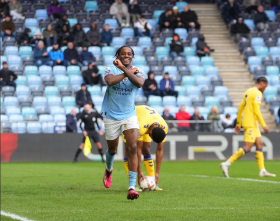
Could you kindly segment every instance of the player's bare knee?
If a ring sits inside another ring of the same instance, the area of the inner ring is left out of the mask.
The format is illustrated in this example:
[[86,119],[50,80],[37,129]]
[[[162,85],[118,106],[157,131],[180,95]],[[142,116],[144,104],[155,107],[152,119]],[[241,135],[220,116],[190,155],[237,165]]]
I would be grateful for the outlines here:
[[133,144],[129,146],[129,151],[130,155],[136,155],[137,153],[137,144]]
[[150,155],[150,148],[144,148],[143,146],[142,153],[144,156]]
[[109,149],[108,151],[111,156],[116,154],[117,152],[117,150],[115,149]]

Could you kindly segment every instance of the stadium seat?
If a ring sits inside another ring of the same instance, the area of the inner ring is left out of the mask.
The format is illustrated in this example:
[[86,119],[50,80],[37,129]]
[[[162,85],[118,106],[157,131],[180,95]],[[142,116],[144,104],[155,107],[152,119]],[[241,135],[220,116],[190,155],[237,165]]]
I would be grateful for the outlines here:
[[39,120],[42,124],[42,122],[52,122],[53,120],[53,116],[49,114],[42,114],[39,116]]
[[[37,28],[38,24],[38,21],[34,18],[29,18],[25,19],[25,27],[30,28]],[[30,37],[34,37],[32,36],[34,35],[30,36]]]
[[46,108],[47,106],[47,98],[45,97],[37,96],[33,98],[33,103],[36,110],[40,108]]
[[65,107],[65,113],[66,115],[71,113],[72,109],[75,109],[77,114],[78,112],[79,114],[79,108],[75,107]]
[[80,67],[78,66],[71,66],[73,65],[67,67],[67,73],[69,77],[74,76],[79,76],[80,74]]
[[127,38],[126,41],[126,45],[131,46],[137,46],[138,40],[139,39],[132,37],[134,38]]
[[259,46],[261,47],[257,47],[255,50],[258,57],[259,56],[261,58],[267,57],[269,55],[269,51],[267,47]]
[[174,31],[174,33],[178,34],[180,39],[186,39],[188,35],[187,30],[184,28],[176,28]]
[[154,56],[146,56],[146,60],[148,65],[151,66],[158,66],[159,65],[158,58]]
[[98,9],[98,3],[95,1],[87,1],[85,2],[85,6],[87,13],[88,15],[90,11],[97,11]]
[[261,58],[257,56],[251,56],[249,57],[248,58],[248,64],[250,68],[250,72],[253,72],[254,70],[254,68],[261,66]]
[[32,99],[29,97],[20,97],[19,100],[19,105],[22,107],[31,107],[32,105]]
[[108,46],[104,46],[106,47],[102,47],[102,53],[103,57],[109,56],[113,57],[115,53],[114,47]]
[[207,76],[197,76],[196,79],[196,85],[202,88],[202,87],[209,86],[210,84],[210,78]]
[[54,128],[56,125],[56,123],[54,122],[43,122],[42,125],[42,132],[45,133],[54,133]]
[[176,6],[177,6],[180,13],[184,11],[183,10],[184,6],[187,6],[189,4],[186,2],[176,2]]
[[155,48],[153,47],[146,47],[145,49],[144,47],[143,54],[146,56],[154,56],[155,50]]
[[[163,40],[165,39],[161,38],[157,37],[158,38],[153,38],[152,43],[153,41],[153,46],[155,47],[164,46],[165,41]],[[166,45],[169,47],[169,44]],[[166,39],[168,39],[167,37]]]
[[200,89],[201,91],[200,87],[196,86],[190,86],[188,87],[187,88],[187,92],[188,96],[193,97],[199,97],[200,95]]
[[235,107],[225,107],[224,110],[224,114],[237,115],[238,111],[239,110]]
[[251,19],[244,19],[244,23],[247,25],[250,30],[253,30],[255,27],[254,21]]
[[142,66],[146,65],[146,60],[144,56],[135,56],[133,60],[133,65],[138,66]]
[[92,97],[99,96],[101,95],[101,88],[100,87],[96,85],[97,86],[92,86],[87,88],[88,92],[90,93]]
[[280,82],[279,81],[279,77],[277,76],[271,76],[271,84],[274,86],[278,86],[279,89]]
[[37,122],[28,122],[27,125],[27,132],[32,134],[36,134],[41,133],[41,123]]
[[174,33],[173,29],[166,28],[161,31],[162,37],[166,38],[171,37],[173,37]]
[[7,60],[9,65],[9,69],[10,68],[18,66],[21,66],[21,58],[20,56],[12,55],[11,56],[7,56]]
[[147,78],[148,74],[149,70],[150,72],[150,67],[148,66],[140,66],[142,65],[138,66],[138,68],[142,70],[143,72],[144,70],[144,74],[146,75]]
[[16,89],[16,94],[18,98],[21,97],[25,97],[29,96],[30,92],[29,88],[26,86],[18,86]]
[[13,114],[21,114],[21,112],[19,108],[17,107],[6,107],[6,114],[9,116]]
[[18,99],[15,97],[11,96],[8,96],[4,97],[4,104],[6,108],[9,107],[17,107],[18,105]]
[[133,38],[134,36],[134,29],[132,28],[123,28],[121,31],[122,36],[126,39],[125,40],[129,38]]
[[180,107],[181,105],[190,106],[191,106],[191,99],[188,97],[181,96],[177,98],[177,106]]
[[94,96],[92,97],[93,103],[95,106],[102,106],[103,101],[104,97],[96,96]]
[[54,66],[53,68],[53,72],[54,76],[61,75],[66,75],[66,67],[62,66]]
[[164,96],[163,99],[163,106],[167,107],[168,106],[176,106],[176,97],[172,96]]
[[18,47],[16,46],[8,46],[5,48],[5,52],[6,56],[13,56],[13,55],[17,56],[18,54]]
[[9,122],[1,122],[1,133],[11,133],[12,131],[11,126]]
[[219,99],[218,97],[208,96],[206,97],[205,98],[205,105],[210,108],[212,108],[214,106],[218,107],[219,105]]
[[174,59],[174,62],[177,67],[180,66],[186,66],[186,59],[184,57],[178,56]]
[[158,56],[158,61],[162,60],[161,59],[161,58],[166,57],[170,56],[169,55],[169,51],[167,47],[157,47],[156,50],[157,58]]
[[41,77],[42,78],[47,76],[51,76],[52,74],[52,67],[44,65],[43,65],[39,67],[39,74]]
[[178,66],[177,68],[180,76],[187,76],[191,75],[191,73],[189,67],[183,66]]
[[15,91],[15,88],[11,86],[3,86],[2,89],[2,93],[4,97],[7,96],[13,96]]
[[105,19],[104,25],[107,25],[107,23],[110,27],[110,29],[117,29],[118,28],[118,24],[116,19]]
[[59,97],[48,97],[48,103],[49,107],[60,107],[61,105],[61,98]]
[[30,107],[23,107],[22,110],[22,114],[23,116],[32,115],[36,115],[36,112],[34,108]]
[[116,59],[112,56],[108,56],[110,57],[105,57],[105,63],[108,67],[109,66],[113,65],[113,61]]
[[90,46],[88,49],[88,51],[92,53],[94,57],[100,57],[101,55],[101,51],[100,47],[96,46]]
[[0,118],[0,122],[8,122],[9,120],[8,116],[6,115],[1,114]]
[[159,19],[159,18],[162,13],[164,13],[164,10],[155,10],[153,13],[154,18],[156,21],[157,23]]
[[272,58],[275,63],[277,57],[280,57],[280,47],[270,47],[269,50],[270,55]]
[[70,81],[68,76],[56,76],[55,80],[58,88],[60,91],[60,88],[64,87],[68,87],[69,85],[69,81]]
[[16,85],[19,86],[26,86],[27,80],[26,76],[18,76],[16,80],[15,81]]
[[132,46],[131,48],[133,49],[135,56],[142,56],[143,50],[144,49],[139,46]]
[[15,122],[11,124],[12,132],[13,133],[22,134],[26,133],[26,124],[23,122]]
[[169,73],[170,76],[177,76],[178,73],[177,68],[178,67],[172,66],[165,66],[164,69],[165,74],[166,72]]
[[114,46],[115,50],[116,50],[121,47],[125,44],[126,39],[122,37],[113,37],[112,44]]
[[163,57],[162,59],[161,57],[161,62],[162,66],[171,66],[173,62],[172,58],[170,57]]
[[201,88],[201,93],[203,97],[209,96],[213,96],[214,89],[213,88],[213,87],[208,86],[204,87],[206,86],[202,87]]
[[157,21],[154,19],[146,19],[147,23],[148,23],[153,27],[151,28],[155,30],[157,27]]
[[224,86],[217,86],[214,88],[214,92],[216,96],[220,98],[223,97],[228,97],[228,88]]
[[199,57],[195,56],[188,56],[187,58],[187,62],[189,66],[195,65],[199,66],[200,65],[200,61]]
[[72,76],[71,75],[70,80],[72,86],[75,85],[79,85],[80,86],[83,82],[83,78],[80,76]]
[[207,56],[201,58],[201,62],[202,66],[206,67],[204,68],[214,66],[214,61],[213,57]]
[[272,10],[266,10],[263,12],[265,12],[270,21],[274,21],[275,19],[275,12]]
[[60,89],[60,93],[61,97],[67,96],[71,96],[72,95],[72,91],[70,87],[61,87]]
[[200,114],[203,115],[208,115],[210,113],[210,109],[207,107],[197,107],[197,109],[198,109]]
[[58,95],[58,88],[55,86],[49,86],[45,87],[45,95],[48,97],[57,97]]
[[26,76],[37,76],[38,74],[38,67],[36,66],[25,66],[24,71]]
[[219,76],[219,71],[217,67],[213,66],[211,67],[206,67],[205,72],[206,75],[210,77],[217,76]]
[[149,106],[154,107],[161,107],[162,105],[162,98],[159,96],[149,96],[148,100]]
[[203,76],[205,72],[205,68],[201,66],[190,66],[190,69],[193,76]]
[[233,103],[231,99],[232,98],[227,97],[223,97],[219,99],[221,100],[219,101],[221,106],[224,107],[231,107]]
[[183,86],[175,86],[174,89],[176,91],[178,91],[178,96],[185,96],[186,94],[186,88]]
[[57,114],[65,114],[65,112],[64,108],[60,107],[50,107],[50,112],[53,116]]
[[268,103],[272,97],[276,97],[277,95],[277,87],[273,86],[268,86],[264,92],[263,93],[265,96],[265,101]]
[[41,78],[38,76],[28,76],[28,84],[30,89],[34,87],[40,87],[41,85]]
[[143,49],[146,48],[150,48],[152,45],[152,41],[150,37],[140,37],[139,40],[139,46],[143,48]]
[[140,96],[142,97],[136,97],[135,100],[135,105],[147,105],[147,98],[144,96]]
[[77,20],[78,19],[73,18],[69,18],[67,19],[69,23],[71,28],[73,27],[73,25],[78,23]]
[[279,67],[275,66],[267,66],[266,68],[266,72],[268,76],[279,76]]
[[54,117],[54,122],[66,122],[66,116],[63,114],[55,114]]
[[260,37],[253,37],[251,40],[251,44],[254,49],[256,50],[256,48],[260,46],[264,46],[264,39]]
[[42,82],[44,86],[54,86],[55,80],[55,78],[51,76],[46,76],[45,78],[44,76]]
[[43,20],[47,20],[48,18],[47,10],[43,9],[37,9],[35,13],[36,15],[37,21]]
[[62,103],[64,107],[70,107],[68,106],[72,107],[76,106],[76,101],[74,97],[70,96],[64,96],[62,99]]

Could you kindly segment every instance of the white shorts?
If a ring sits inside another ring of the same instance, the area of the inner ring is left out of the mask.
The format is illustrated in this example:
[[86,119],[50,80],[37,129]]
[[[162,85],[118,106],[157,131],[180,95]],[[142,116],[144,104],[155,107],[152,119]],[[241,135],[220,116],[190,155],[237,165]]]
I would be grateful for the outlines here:
[[137,116],[133,116],[129,118],[124,120],[118,121],[105,118],[103,118],[104,123],[105,127],[105,134],[106,140],[115,140],[118,136],[122,135],[123,131],[131,129],[139,129],[139,124]]

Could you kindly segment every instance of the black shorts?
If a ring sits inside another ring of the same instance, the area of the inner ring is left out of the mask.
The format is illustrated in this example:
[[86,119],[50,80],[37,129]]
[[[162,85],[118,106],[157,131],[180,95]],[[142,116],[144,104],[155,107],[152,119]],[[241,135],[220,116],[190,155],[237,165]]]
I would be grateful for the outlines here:
[[[94,130],[95,131],[87,131],[88,135],[88,137],[94,141],[94,143],[100,142],[99,133],[98,132]],[[85,143],[85,139],[86,139],[83,135],[82,142],[83,143]]]

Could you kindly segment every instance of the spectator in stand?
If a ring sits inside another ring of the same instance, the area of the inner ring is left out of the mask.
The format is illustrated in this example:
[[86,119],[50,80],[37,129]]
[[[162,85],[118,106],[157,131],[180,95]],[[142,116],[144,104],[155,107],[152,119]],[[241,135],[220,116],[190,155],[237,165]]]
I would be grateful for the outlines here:
[[73,38],[73,42],[76,48],[77,47],[81,47],[84,43],[85,45],[86,39],[86,35],[83,29],[82,28],[81,24],[77,23],[73,28],[73,32],[72,34]]
[[87,66],[88,64],[93,62],[94,60],[95,62],[95,58],[91,52],[88,52],[88,48],[86,44],[83,46],[83,50],[80,55],[84,66]]
[[56,23],[55,30],[58,35],[62,33],[63,31],[63,26],[67,26],[67,30],[70,30],[70,24],[68,20],[67,21],[68,17],[67,14],[63,14],[62,18]]
[[86,104],[91,103],[93,103],[91,97],[90,93],[87,90],[86,84],[82,84],[81,87],[81,88],[76,94],[76,100],[77,106],[78,104],[81,108],[82,107]]
[[280,9],[280,0],[271,0],[271,5],[275,13],[276,15],[277,13]]
[[70,111],[72,112],[66,115],[66,132],[71,133],[76,133],[77,131],[77,119],[76,115],[77,115],[76,111],[74,108]]
[[39,41],[43,41],[44,38],[40,30],[39,29],[35,31],[33,38],[31,41],[31,44],[34,48],[38,43]]
[[247,25],[243,22],[243,18],[241,17],[239,17],[236,23],[232,25],[231,26],[231,32],[234,36],[235,37],[235,41],[238,42],[241,37],[250,38],[250,30]]
[[51,51],[49,51],[49,55],[51,60],[52,60],[54,65],[64,65],[64,54],[59,47],[59,45],[56,41],[53,45],[53,47]]
[[102,81],[101,76],[102,75],[98,74],[99,70],[97,66],[96,66],[94,62],[92,62],[88,64],[88,69],[82,72],[82,74],[85,84],[93,86],[94,85],[102,85]]
[[160,31],[161,31],[165,28],[167,28],[171,29],[172,27],[171,28],[172,20],[172,10],[169,8],[168,8],[164,11],[166,12],[164,12],[160,15],[159,20],[158,22]]
[[82,66],[80,57],[78,53],[78,52],[74,46],[73,42],[68,42],[67,47],[69,48],[65,49],[64,54],[64,64],[65,66],[74,65]]
[[62,28],[62,30],[58,36],[58,41],[60,46],[66,46],[69,41],[73,41],[71,40],[73,39],[70,31],[67,25],[64,25]]
[[29,28],[25,28],[24,32],[23,32],[19,35],[18,42],[17,41],[18,45],[23,46],[28,46],[30,42],[30,38],[29,36],[31,32],[31,30]]
[[140,19],[141,15],[142,14],[141,9],[137,3],[137,0],[130,0],[129,3],[128,10],[130,14],[132,20],[132,24],[134,24]]
[[101,42],[102,42],[104,46],[110,46],[112,42],[113,36],[112,32],[110,31],[110,27],[107,23],[102,31],[101,36]]
[[195,11],[190,10],[188,6],[184,6],[183,10],[185,11],[181,12],[181,20],[185,26],[185,27],[189,32],[191,29],[195,29],[199,30],[200,28],[200,24],[198,22],[198,18],[196,13],[195,12]]
[[101,47],[102,46],[100,42],[101,41],[100,37],[100,33],[97,29],[97,27],[95,23],[92,23],[91,28],[87,33],[86,35],[86,39],[89,43],[89,44],[93,46],[97,46]]
[[[207,131],[207,128],[205,124],[199,123],[191,123],[191,127],[193,131]],[[199,121],[204,120],[205,120],[203,116],[202,116],[197,108],[196,108],[193,115],[190,119],[191,120]]]
[[53,61],[51,61],[48,53],[43,41],[39,41],[37,45],[34,49],[34,55],[35,63],[38,67],[42,65],[54,66],[53,65]]
[[0,3],[0,18],[5,18],[8,14],[9,16],[9,6],[7,2],[5,1],[7,0],[1,0]]
[[165,73],[163,78],[160,82],[160,89],[162,96],[173,96],[178,97],[178,92],[176,91],[174,91],[174,83],[172,79],[170,79],[169,73]]
[[47,46],[53,45],[52,44],[57,42],[57,34],[55,30],[53,29],[51,24],[49,24],[45,30],[43,32],[43,36],[46,42]]
[[246,9],[246,10],[250,15],[252,11],[257,11],[258,6],[261,5],[261,1],[259,0],[245,0],[243,1],[243,5]]
[[222,122],[222,125],[224,129],[230,128],[234,128],[233,125],[234,122],[233,121],[231,118],[231,115],[230,114],[226,114],[226,115]]
[[56,18],[60,19],[65,12],[64,7],[59,4],[58,0],[54,0],[50,6],[48,6],[47,11],[48,16],[52,16],[53,19],[57,19]]
[[2,29],[1,36],[3,38],[7,36],[10,37],[15,37],[15,26],[13,21],[12,21],[10,16],[8,16],[10,15],[6,16],[4,21],[1,24],[1,31]]
[[196,50],[197,56],[201,58],[202,57],[207,55],[207,56],[211,55],[209,54],[215,50],[210,49],[210,48],[205,41],[204,35],[200,34],[198,40],[196,44]]
[[[185,105],[181,105],[180,110],[179,108],[179,112],[176,113],[176,120],[190,120],[191,116],[185,111]],[[178,128],[179,132],[184,132],[191,131],[190,124],[191,123],[178,123]]]
[[265,12],[264,11],[263,5],[262,7],[261,5],[258,7],[257,14],[255,14],[254,18],[254,22],[256,26],[259,30],[269,29],[269,19]]
[[[116,17],[118,21],[122,28],[123,27],[129,27],[130,23],[130,14],[129,14],[127,5],[121,0],[116,0],[115,3],[112,4],[110,8],[110,14],[116,16]],[[125,18],[126,22],[127,23],[123,23],[123,18]]]
[[159,89],[158,91],[158,88],[157,83],[154,78],[155,74],[151,71],[149,71],[148,74],[148,79],[145,80],[143,87],[144,95],[148,98],[150,95],[161,96],[161,93]]
[[211,112],[208,115],[207,119],[212,121],[212,124],[209,129],[211,130],[209,131],[216,132],[221,132],[222,130],[219,122],[220,120],[220,115],[218,113],[218,108],[215,106],[211,108]]
[[[167,106],[164,110],[162,117],[165,121],[168,120],[177,120],[173,117],[174,116],[170,114],[170,111],[168,107]],[[169,131],[167,132],[178,132],[177,124],[175,123],[167,123],[168,125]]]
[[179,39],[179,35],[174,33],[172,41],[171,39],[169,43],[170,49],[170,54],[173,60],[178,56],[185,57],[186,55],[184,53],[184,47],[183,42]]
[[134,22],[134,27],[137,28],[137,36],[140,37],[144,36],[153,37],[152,26],[147,22],[145,17],[141,17],[135,24]]
[[22,5],[18,2],[16,1],[18,0],[12,0],[10,4],[9,5],[10,14],[13,18],[14,19],[25,19],[24,15],[23,17],[22,14]]
[[175,6],[173,7],[172,20],[171,26],[173,29],[178,28],[184,28],[185,26],[182,22],[181,18],[181,14],[179,13],[178,8],[179,7]]
[[223,8],[222,12],[223,18],[226,23],[229,23],[234,20],[237,19],[238,16],[240,12],[239,7],[235,1],[236,0],[228,0],[227,4],[225,4],[225,6]]
[[0,83],[2,87],[5,86],[11,86],[16,87],[16,85],[14,81],[17,79],[17,75],[12,71],[11,72],[8,68],[8,66],[7,62],[3,62],[3,67],[1,71],[0,72]]

